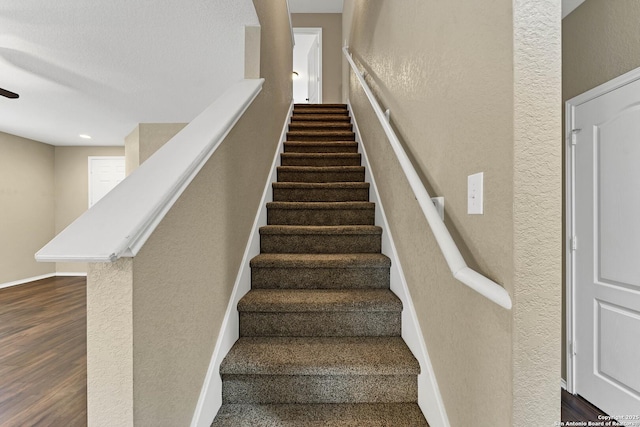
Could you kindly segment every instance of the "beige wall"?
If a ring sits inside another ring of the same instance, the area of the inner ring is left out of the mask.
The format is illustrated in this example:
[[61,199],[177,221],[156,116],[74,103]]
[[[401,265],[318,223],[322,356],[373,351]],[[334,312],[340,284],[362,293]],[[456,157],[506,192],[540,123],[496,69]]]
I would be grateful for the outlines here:
[[292,14],[292,23],[294,27],[322,27],[322,88],[323,103],[340,103],[342,98],[342,77],[341,73],[342,55],[342,14],[314,14]]
[[[124,147],[89,147],[67,146],[57,146],[54,151],[55,155],[54,166],[55,174],[55,235],[59,233],[88,209],[88,156],[124,156]],[[57,273],[87,273],[87,265],[83,263],[56,263],[56,269]]]
[[[566,101],[593,88],[640,66],[640,26],[637,21],[640,16],[640,3],[636,0],[587,0],[563,20],[563,53],[562,100]],[[562,375],[566,380],[566,324],[563,310],[562,341]],[[563,280],[563,296],[565,291]]]
[[[249,235],[292,96],[291,85],[292,49],[285,0],[265,2],[254,1],[261,25],[261,74],[266,79],[262,91],[198,175],[168,213],[133,261],[133,283],[124,284],[132,289],[133,374],[120,386],[125,400],[115,401],[110,398],[110,371],[120,365],[126,371],[131,360],[124,349],[115,357],[104,357],[100,353],[88,355],[95,362],[89,371],[89,425],[111,425],[103,410],[90,405],[102,405],[99,395],[103,392],[112,412],[127,411],[129,383],[133,380],[133,418],[136,426],[189,426],[198,399]],[[112,313],[101,309],[101,302],[91,299],[89,309],[90,316],[94,313],[96,322],[110,324]],[[111,275],[101,268],[113,269],[116,275],[120,264],[99,266],[97,275],[107,278]],[[89,334],[90,339],[101,340],[101,336]],[[126,297],[126,293],[115,289],[114,293]],[[97,343],[90,348],[99,349],[101,344]],[[92,412],[103,416],[94,418]]]
[[[343,31],[355,58],[368,72],[367,80],[384,108],[390,108],[392,122],[431,194],[446,197],[446,223],[469,265],[504,286],[514,298],[513,312],[505,311],[453,279],[358,82],[351,76],[348,94],[364,139],[431,358],[451,425],[506,426],[537,425],[531,421],[559,420],[560,239],[560,165],[558,141],[560,137],[559,1],[544,1],[530,5],[504,0],[488,4],[458,0],[446,2],[345,0]],[[484,216],[466,215],[466,176],[478,172],[485,172]],[[539,88],[541,97],[527,90],[527,84]],[[535,194],[544,194],[549,198],[543,201]],[[546,68],[530,63],[535,59]],[[532,193],[533,183],[539,193]]]
[[181,130],[186,126],[186,123],[140,123],[125,139],[126,174],[128,175],[136,168],[146,160]]
[[54,148],[50,145],[0,132],[0,284],[26,279],[55,272],[55,265],[48,263],[37,263],[33,255],[54,236]]

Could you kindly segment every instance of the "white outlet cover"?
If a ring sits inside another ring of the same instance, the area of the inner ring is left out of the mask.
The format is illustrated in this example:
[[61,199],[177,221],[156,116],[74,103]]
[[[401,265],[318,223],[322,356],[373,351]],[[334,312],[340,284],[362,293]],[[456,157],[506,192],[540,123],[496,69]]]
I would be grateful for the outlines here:
[[483,172],[482,172],[471,175],[468,176],[468,214],[475,215],[483,215]]

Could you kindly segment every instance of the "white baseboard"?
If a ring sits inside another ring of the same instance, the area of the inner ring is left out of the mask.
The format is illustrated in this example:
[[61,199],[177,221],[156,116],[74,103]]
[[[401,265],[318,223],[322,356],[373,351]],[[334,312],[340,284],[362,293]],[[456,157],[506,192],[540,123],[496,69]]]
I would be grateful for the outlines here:
[[561,378],[561,389],[566,390],[567,390],[567,384],[566,380]]
[[280,164],[280,156],[282,152],[288,126],[288,122],[292,112],[293,106],[292,102],[286,117],[278,146],[272,162],[271,172],[266,182],[260,204],[244,254],[241,264],[227,308],[197,405],[191,423],[191,427],[209,427],[222,404],[222,382],[219,372],[221,362],[239,337],[239,315],[237,309],[238,302],[251,288],[251,272],[249,262],[252,258],[260,253],[260,241],[259,228],[267,224],[267,216],[266,203],[272,200],[272,182],[277,181],[277,168]]
[[420,364],[421,372],[418,378],[418,403],[431,427],[450,427],[450,425],[441,395],[416,313],[388,223],[380,198],[373,173],[350,102],[348,103],[354,130],[365,168],[365,180],[370,183],[370,201],[375,203],[375,221],[377,225],[383,228],[382,241],[382,252],[391,259],[391,290],[399,297],[403,304],[402,321],[402,337]]
[[55,275],[59,277],[85,277],[88,275],[87,272],[57,272]]
[[18,280],[16,281],[8,282],[0,284],[0,289],[6,288],[19,285],[25,284],[31,282],[48,278],[55,277],[57,273],[51,273],[49,274],[41,275]]
[[87,273],[75,272],[57,272],[53,273],[21,279],[16,281],[8,282],[0,284],[0,289],[16,286],[29,283],[35,281],[49,278],[54,277],[82,276],[87,276]]

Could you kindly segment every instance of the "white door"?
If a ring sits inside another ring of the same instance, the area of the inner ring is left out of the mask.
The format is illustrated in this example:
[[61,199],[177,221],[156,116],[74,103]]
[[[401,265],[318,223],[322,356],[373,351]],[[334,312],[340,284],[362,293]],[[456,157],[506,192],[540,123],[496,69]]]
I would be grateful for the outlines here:
[[317,37],[313,42],[308,53],[307,59],[308,67],[307,65],[309,79],[308,80],[308,103],[313,104],[321,103],[320,98],[320,91],[319,84],[320,80],[319,57],[319,45]]
[[125,158],[121,156],[111,156],[109,157],[89,157],[89,208],[95,204],[125,178]]
[[575,391],[610,415],[640,415],[640,79],[575,106],[572,126],[576,130],[573,149],[575,166],[573,223],[575,227],[576,243],[573,256],[574,279],[575,359]]

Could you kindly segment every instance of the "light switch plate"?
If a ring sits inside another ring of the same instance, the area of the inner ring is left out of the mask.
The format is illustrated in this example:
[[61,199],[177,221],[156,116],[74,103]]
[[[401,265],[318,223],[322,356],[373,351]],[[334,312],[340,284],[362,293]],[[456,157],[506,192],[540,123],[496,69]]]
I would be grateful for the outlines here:
[[480,215],[483,214],[483,172],[482,172],[471,175],[468,176],[468,214]]

